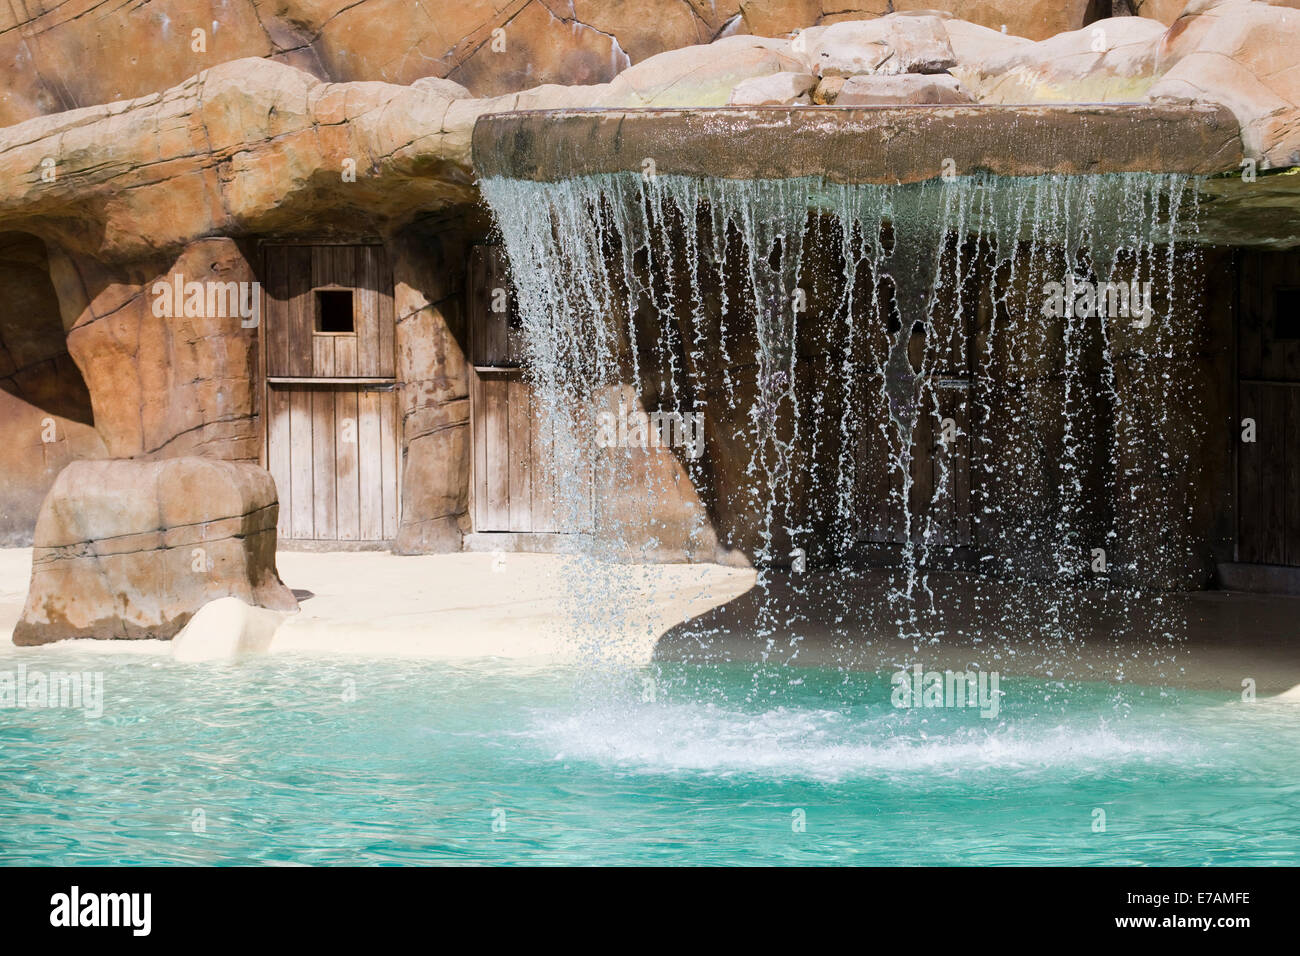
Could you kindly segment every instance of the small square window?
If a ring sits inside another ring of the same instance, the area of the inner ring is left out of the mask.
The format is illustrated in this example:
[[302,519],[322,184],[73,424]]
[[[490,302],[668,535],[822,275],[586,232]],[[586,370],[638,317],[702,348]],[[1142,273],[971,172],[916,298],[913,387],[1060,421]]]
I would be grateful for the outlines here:
[[350,334],[355,333],[353,295],[352,290],[317,290],[315,294],[316,298],[316,331],[323,333],[333,333]]
[[1300,287],[1276,288],[1274,295],[1274,339],[1300,340]]

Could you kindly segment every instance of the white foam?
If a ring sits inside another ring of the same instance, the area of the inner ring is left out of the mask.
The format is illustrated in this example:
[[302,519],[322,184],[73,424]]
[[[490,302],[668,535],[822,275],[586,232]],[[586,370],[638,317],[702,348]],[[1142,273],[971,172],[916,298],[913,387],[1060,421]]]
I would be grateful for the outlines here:
[[972,774],[1032,774],[1047,770],[1087,773],[1134,761],[1181,762],[1191,758],[1196,748],[1170,733],[1094,717],[1050,726],[993,721],[934,729],[935,721],[910,720],[905,727],[896,727],[896,712],[856,722],[839,711],[780,707],[755,714],[698,703],[615,706],[564,715],[538,716],[530,734],[560,760],[584,761],[650,774],[695,773],[714,775],[750,774],[773,778],[836,781],[870,776],[911,780],[928,777],[942,780]]

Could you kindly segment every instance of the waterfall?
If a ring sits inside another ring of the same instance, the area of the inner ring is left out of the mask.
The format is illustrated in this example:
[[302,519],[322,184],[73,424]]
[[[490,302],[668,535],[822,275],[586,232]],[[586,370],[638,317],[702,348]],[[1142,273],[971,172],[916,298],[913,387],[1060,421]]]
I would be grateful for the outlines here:
[[[1133,586],[1185,563],[1191,496],[1145,492],[1187,488],[1189,463],[1177,457],[1200,428],[1195,383],[1178,366],[1191,346],[1187,278],[1195,273],[1196,180],[1179,174],[951,178],[906,185],[844,185],[813,179],[746,181],[621,173],[543,183],[494,177],[480,183],[511,266],[530,376],[540,409],[573,441],[557,442],[554,466],[565,497],[581,495],[575,476],[592,472],[599,455],[591,415],[608,390],[631,385],[646,405],[702,417],[707,437],[702,458],[683,458],[683,469],[708,506],[695,520],[691,541],[704,542],[712,528],[754,560],[760,589],[805,561],[851,578],[861,574],[854,555],[872,546],[894,548],[888,604],[901,632],[922,636],[925,615],[934,607],[931,570],[944,557],[967,552],[977,574],[1034,582],[1029,591],[1049,595],[1043,627],[1066,629],[1078,593]],[[597,554],[619,559],[655,529],[598,504]],[[767,600],[758,625],[760,637],[794,630],[806,607]],[[666,494],[663,480],[633,475],[638,459],[606,455],[603,467]],[[832,597],[842,618],[854,610],[847,599]]]

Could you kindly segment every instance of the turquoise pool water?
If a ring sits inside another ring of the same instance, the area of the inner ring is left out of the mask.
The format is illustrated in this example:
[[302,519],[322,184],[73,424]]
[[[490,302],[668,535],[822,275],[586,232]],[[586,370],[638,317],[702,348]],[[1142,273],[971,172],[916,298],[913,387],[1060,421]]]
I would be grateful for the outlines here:
[[0,709],[0,860],[9,864],[747,863],[752,864],[1275,864],[1300,862],[1300,707],[1149,688],[1058,684],[1003,677],[1000,714],[990,721],[971,709],[893,708],[889,675],[675,665],[614,677],[486,663],[464,666],[412,661],[276,656],[237,665],[183,666],[163,658],[34,651],[0,655],[0,670],[90,670],[104,674],[104,716],[92,720],[76,709]]

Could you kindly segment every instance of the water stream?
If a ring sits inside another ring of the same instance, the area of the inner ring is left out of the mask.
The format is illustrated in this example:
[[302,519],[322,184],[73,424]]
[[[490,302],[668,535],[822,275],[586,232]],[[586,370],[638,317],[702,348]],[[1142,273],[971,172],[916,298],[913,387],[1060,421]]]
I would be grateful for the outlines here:
[[[607,485],[631,482],[652,496],[678,493],[634,455],[610,455],[593,438],[591,415],[608,389],[632,384],[645,406],[701,417],[707,437],[704,457],[678,457],[702,501],[686,550],[706,544],[711,530],[752,559],[764,590],[776,575],[794,574],[795,605],[766,602],[758,636],[793,635],[812,604],[850,633],[881,621],[822,588],[816,599],[801,590],[804,565],[853,578],[863,549],[892,547],[888,614],[895,626],[923,641],[934,637],[932,570],[960,552],[970,572],[1020,580],[1047,614],[1035,626],[1067,637],[1089,591],[1171,586],[1195,545],[1186,533],[1192,514],[1188,450],[1202,426],[1195,380],[1184,360],[1195,349],[1195,271],[1196,181],[1181,175],[1132,174],[1006,178],[975,176],[905,185],[841,185],[816,180],[740,181],[626,173],[546,183],[494,178],[481,183],[511,265],[531,378],[542,413],[576,441],[556,442],[561,499],[577,503],[586,492],[579,476],[606,471]],[[655,527],[598,495],[595,555],[618,560],[646,547]],[[1174,633],[1176,621],[1142,625]],[[1009,622],[1028,609],[1008,607]]]

